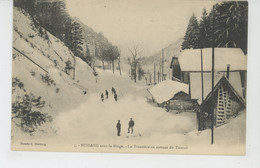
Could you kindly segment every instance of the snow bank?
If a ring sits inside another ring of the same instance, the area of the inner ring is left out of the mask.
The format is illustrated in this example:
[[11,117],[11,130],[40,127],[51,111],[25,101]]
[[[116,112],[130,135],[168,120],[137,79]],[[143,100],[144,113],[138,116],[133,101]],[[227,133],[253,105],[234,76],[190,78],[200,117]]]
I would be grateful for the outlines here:
[[[241,146],[245,147],[244,144],[245,144],[246,136],[246,112],[242,111],[237,117],[232,119],[230,122],[219,127],[215,127],[214,130],[214,143],[216,147],[220,147]],[[198,145],[203,146],[212,144],[211,143],[211,131],[212,130],[208,129],[201,132],[195,131],[190,132],[188,135],[189,143],[192,145]]]

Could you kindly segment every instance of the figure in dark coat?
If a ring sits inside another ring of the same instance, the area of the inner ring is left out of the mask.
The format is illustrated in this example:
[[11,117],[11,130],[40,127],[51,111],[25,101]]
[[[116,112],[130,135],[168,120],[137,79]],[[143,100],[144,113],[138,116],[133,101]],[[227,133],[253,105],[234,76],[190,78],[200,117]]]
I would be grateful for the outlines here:
[[103,103],[104,99],[104,96],[102,92],[101,96],[101,100]]
[[129,134],[131,129],[131,134],[133,134],[134,121],[133,121],[131,117],[129,122],[128,126],[129,124],[128,130],[128,132]]
[[108,94],[109,94],[107,90],[105,90],[106,98],[107,100],[108,98]]
[[117,136],[120,136],[121,128],[121,124],[119,119],[118,122],[116,126],[117,130]]
[[117,101],[117,94],[115,92],[114,97],[115,101]]
[[115,93],[115,89],[112,87],[111,91],[113,95]]

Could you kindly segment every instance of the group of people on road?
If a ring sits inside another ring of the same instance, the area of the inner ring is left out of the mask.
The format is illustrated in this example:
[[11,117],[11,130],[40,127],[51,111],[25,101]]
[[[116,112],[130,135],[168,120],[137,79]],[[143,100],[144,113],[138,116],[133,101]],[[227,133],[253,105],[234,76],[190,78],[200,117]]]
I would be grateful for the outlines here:
[[[130,118],[130,120],[128,124],[129,128],[128,126],[128,133],[132,132],[130,133],[133,134],[133,128],[135,123],[134,122],[132,118]],[[117,130],[117,136],[120,136],[121,130],[121,124],[119,119],[118,122],[116,126]]]
[[[130,120],[128,124],[128,133],[134,134],[133,133],[133,128],[135,123],[134,122],[132,118],[130,118]],[[105,93],[101,93],[101,99],[102,103],[104,101],[104,97],[106,97],[107,100],[109,98],[109,94],[108,90],[105,90]],[[117,132],[117,136],[120,136],[121,132],[121,124],[119,119],[117,125],[116,123]],[[114,87],[112,87],[111,90],[111,92],[114,97],[115,101],[117,101],[118,97],[116,91]]]
[[[114,98],[116,102],[117,100],[117,94],[115,89],[114,88],[113,86],[111,90],[112,94],[113,96],[114,94]],[[109,97],[109,93],[106,89],[105,92],[106,99],[110,98]],[[105,94],[101,93],[101,100],[103,103],[104,99],[104,95]]]

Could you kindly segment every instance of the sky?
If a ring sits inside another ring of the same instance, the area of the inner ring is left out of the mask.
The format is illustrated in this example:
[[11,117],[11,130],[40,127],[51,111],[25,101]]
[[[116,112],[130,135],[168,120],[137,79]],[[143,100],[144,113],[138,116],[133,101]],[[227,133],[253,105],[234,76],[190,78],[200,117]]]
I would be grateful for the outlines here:
[[193,12],[197,18],[200,19],[203,8],[206,8],[208,12],[216,2],[212,1],[195,1],[197,0],[189,1],[165,0],[66,0],[67,8],[71,16],[79,18],[84,23],[98,32],[103,32],[104,36],[114,45],[117,45],[121,50],[123,55],[129,55],[130,53],[128,50],[133,48],[133,46],[138,44],[140,49],[143,50],[142,56],[148,56],[160,50],[184,36],[188,23],[188,22]]

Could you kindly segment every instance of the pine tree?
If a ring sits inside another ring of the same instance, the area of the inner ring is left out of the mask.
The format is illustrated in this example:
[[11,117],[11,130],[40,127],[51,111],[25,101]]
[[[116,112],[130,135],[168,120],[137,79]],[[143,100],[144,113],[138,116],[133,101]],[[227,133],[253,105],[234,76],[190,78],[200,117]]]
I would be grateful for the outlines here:
[[201,19],[199,25],[199,46],[197,47],[202,48],[206,48],[211,47],[211,31],[210,26],[211,28],[210,21],[210,20],[207,13],[206,9],[204,7]]
[[194,14],[193,14],[190,19],[189,22],[184,38],[184,40],[182,44],[182,49],[197,48],[199,47],[199,29],[198,22]]
[[69,75],[70,74],[70,70],[74,68],[72,65],[72,62],[69,60],[68,59],[65,63],[66,67],[65,65],[65,72]]
[[18,119],[19,120],[20,120],[19,124],[17,123],[16,123],[22,130],[22,131],[31,133],[36,131],[37,127],[40,126],[45,123],[48,122],[52,121],[52,117],[49,115],[45,113],[41,113],[39,110],[45,106],[45,101],[42,101],[40,96],[36,98],[33,94],[27,95],[29,94],[25,94],[22,100],[16,101],[12,103],[12,120],[14,121]]
[[41,1],[36,3],[35,7],[36,13],[35,11],[34,19],[38,21],[42,27],[58,38],[66,44],[68,44],[66,41],[66,34],[70,33],[68,30],[70,23],[71,25],[70,17],[67,12],[66,9],[66,5],[64,1],[48,2]]
[[27,12],[32,16],[35,14],[36,10],[35,11],[36,0],[14,0],[14,5],[15,7],[19,7],[23,9]]
[[72,33],[71,48],[71,49],[74,54],[75,55],[82,58],[83,56],[83,50],[82,46],[83,42],[82,27],[80,25],[77,21],[73,21],[72,24],[71,35]]
[[[232,1],[230,2],[223,2],[219,4],[215,5],[215,28],[214,33],[215,39],[215,43],[217,47],[238,48],[240,48],[245,52],[243,53],[247,53],[247,37],[248,15],[248,2],[244,1],[238,2]],[[210,14],[208,17],[212,17],[212,10]]]

